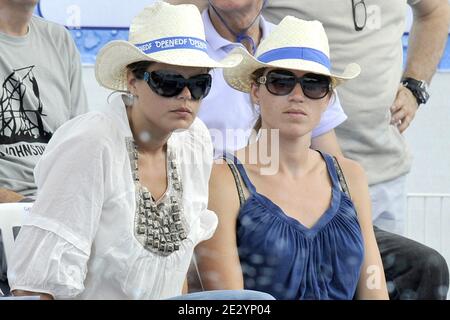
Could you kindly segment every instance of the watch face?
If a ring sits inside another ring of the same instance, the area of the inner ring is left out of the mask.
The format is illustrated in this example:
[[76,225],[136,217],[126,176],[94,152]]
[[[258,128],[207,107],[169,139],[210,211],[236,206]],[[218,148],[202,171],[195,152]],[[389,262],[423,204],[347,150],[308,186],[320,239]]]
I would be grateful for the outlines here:
[[422,80],[419,82],[419,87],[423,90],[428,91],[428,86],[426,82]]
[[426,82],[424,81],[420,81],[420,84],[418,92],[420,93],[421,99],[420,99],[422,104],[426,103],[429,98],[428,87]]
[[427,102],[429,98],[429,93],[425,91],[423,91],[421,92],[422,98],[422,102],[420,103],[424,103],[423,104]]

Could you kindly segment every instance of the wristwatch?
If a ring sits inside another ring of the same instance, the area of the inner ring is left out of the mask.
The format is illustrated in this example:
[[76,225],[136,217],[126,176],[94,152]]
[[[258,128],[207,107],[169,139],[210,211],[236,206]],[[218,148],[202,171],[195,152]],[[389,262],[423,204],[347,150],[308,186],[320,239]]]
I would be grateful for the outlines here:
[[423,104],[425,104],[428,100],[430,96],[428,92],[428,88],[427,83],[423,80],[419,80],[409,77],[407,77],[402,79],[401,84],[402,82],[403,86],[409,89],[417,100],[418,105]]

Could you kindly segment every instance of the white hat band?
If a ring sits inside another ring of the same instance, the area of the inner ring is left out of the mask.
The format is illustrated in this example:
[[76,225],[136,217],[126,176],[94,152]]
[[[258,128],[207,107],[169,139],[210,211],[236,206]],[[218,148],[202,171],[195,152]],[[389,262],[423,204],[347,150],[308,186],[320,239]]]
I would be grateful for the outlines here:
[[207,46],[206,41],[198,38],[190,37],[169,37],[165,38],[162,38],[139,44],[134,45],[145,54],[149,54],[162,51],[180,49],[191,49],[207,52]]

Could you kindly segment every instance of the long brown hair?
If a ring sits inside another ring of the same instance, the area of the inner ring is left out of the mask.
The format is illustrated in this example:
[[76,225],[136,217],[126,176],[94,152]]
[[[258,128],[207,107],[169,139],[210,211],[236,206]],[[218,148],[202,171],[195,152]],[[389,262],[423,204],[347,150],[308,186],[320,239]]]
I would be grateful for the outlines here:
[[[261,77],[264,73],[266,68],[261,68],[259,69],[258,69],[252,73],[251,78],[254,84],[258,86],[260,85],[257,83],[257,79]],[[256,121],[254,126],[253,129],[256,133],[261,129],[262,124],[262,120],[261,115],[259,115],[257,121]]]

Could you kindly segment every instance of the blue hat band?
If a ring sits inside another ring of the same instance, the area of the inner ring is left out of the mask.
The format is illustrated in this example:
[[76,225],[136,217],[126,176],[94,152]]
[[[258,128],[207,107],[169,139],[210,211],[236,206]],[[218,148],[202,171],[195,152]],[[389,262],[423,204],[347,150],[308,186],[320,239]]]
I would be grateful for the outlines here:
[[329,58],[322,52],[318,50],[310,48],[304,47],[286,47],[282,48],[274,49],[264,53],[257,58],[260,62],[267,63],[278,60],[293,59],[298,59],[310,61],[315,62],[324,66],[329,69],[331,69],[331,62]]
[[198,50],[207,53],[207,46],[206,41],[198,38],[188,37],[169,37],[167,38],[162,38],[139,44],[135,44],[136,47],[146,54],[156,53],[162,51],[180,49],[189,49]]

